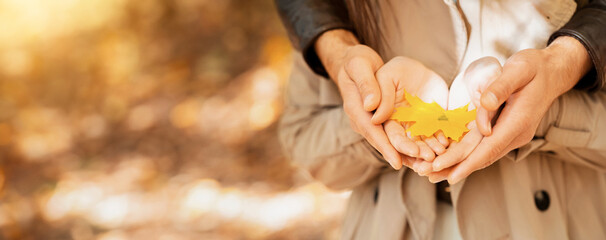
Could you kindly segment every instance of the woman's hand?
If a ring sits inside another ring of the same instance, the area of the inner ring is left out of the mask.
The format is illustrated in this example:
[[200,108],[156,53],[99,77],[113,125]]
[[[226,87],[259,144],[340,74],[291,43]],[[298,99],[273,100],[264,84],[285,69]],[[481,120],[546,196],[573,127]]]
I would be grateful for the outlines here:
[[[428,175],[429,180],[435,183],[446,179],[453,168],[452,167],[465,159],[478,145],[485,135],[490,134],[490,122],[496,113],[496,111],[489,111],[482,107],[480,101],[482,93],[487,89],[489,85],[497,79],[502,74],[502,68],[498,60],[492,57],[485,57],[475,61],[468,66],[462,78],[456,79],[451,86],[449,94],[448,109],[455,109],[470,104],[469,109],[477,108],[477,113],[476,120],[469,123],[467,126],[470,130],[460,141],[452,143],[446,152],[436,158],[433,162],[432,167],[434,172]],[[480,128],[477,126],[484,126],[484,131]]]
[[[379,55],[374,50],[367,46],[359,44],[354,35],[344,30],[333,30],[322,34],[315,44],[316,51],[331,78],[337,85],[341,93],[345,112],[349,117],[352,128],[366,138],[368,142],[382,154],[386,161],[396,169],[402,168],[402,157],[397,151],[413,157],[421,156],[424,160],[432,160],[435,156],[434,151],[441,153],[449,143],[442,134],[438,141],[435,137],[411,140],[407,138],[395,140],[394,135],[405,135],[405,131],[401,128],[395,128],[393,124],[388,124],[388,131],[392,139],[389,139],[381,123],[385,122],[392,115],[395,104],[402,101],[404,89],[421,97],[426,96],[425,100],[438,101],[445,107],[448,93],[447,88],[443,80],[437,75],[418,62],[408,58],[400,57],[395,58],[385,65]],[[431,88],[423,88],[425,81],[432,78],[440,82],[440,91],[436,91]],[[395,141],[395,145],[390,144],[390,140]],[[434,95],[429,93],[440,92]],[[370,111],[375,111],[374,116]]]
[[[437,101],[442,107],[446,107],[448,98],[448,89],[444,81],[435,73],[419,62],[405,57],[397,57],[384,64],[378,53],[369,47],[358,43],[353,34],[344,30],[333,30],[322,34],[316,43],[316,50],[327,71],[340,90],[343,100],[344,109],[350,120],[352,129],[364,136],[371,145],[376,148],[395,169],[399,169],[402,165],[402,157],[398,152],[414,157],[419,157],[427,161],[432,161],[436,155],[444,152],[449,143],[443,134],[425,138],[397,137],[406,135],[404,127],[398,124],[387,123],[383,132],[380,124],[389,119],[393,112],[395,105],[402,103],[405,90],[420,97],[426,102]],[[425,163],[421,171],[428,173],[431,169],[431,164]],[[375,111],[374,115],[369,112]]]
[[[376,75],[379,82],[384,99],[388,95],[391,105],[397,105],[407,104],[404,99],[404,91],[417,96],[426,102],[437,102],[441,107],[446,108],[448,100],[448,87],[444,81],[440,76],[417,61],[406,57],[395,57],[380,68]],[[412,157],[416,157],[419,159],[408,158],[403,160],[403,164],[421,174],[429,173],[431,170],[431,162],[435,157],[436,153],[441,154],[445,152],[449,143],[445,136],[440,133],[435,136],[419,138],[407,135],[405,126],[394,120],[390,120],[384,123],[384,128],[391,143],[399,152]],[[387,117],[391,116],[392,109]],[[390,94],[384,94],[388,91]]]

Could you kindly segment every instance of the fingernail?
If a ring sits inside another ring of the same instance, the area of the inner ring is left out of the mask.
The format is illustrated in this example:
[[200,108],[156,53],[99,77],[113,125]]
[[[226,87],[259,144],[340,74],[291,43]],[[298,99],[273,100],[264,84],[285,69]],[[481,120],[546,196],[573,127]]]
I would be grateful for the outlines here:
[[393,163],[394,167],[395,170],[399,170],[401,169],[403,165],[402,166],[402,162],[400,158],[393,156],[395,157],[393,157],[391,162]]
[[441,162],[434,161],[432,165],[433,169],[433,171],[437,171],[435,172],[442,170],[441,166],[442,168],[442,166]]
[[389,163],[392,167],[393,168],[396,170],[398,170],[402,167],[397,165],[398,164],[393,164],[396,162],[392,160],[387,162],[389,162]]
[[370,106],[371,102],[374,97],[374,94],[369,94],[369,96],[368,94],[364,100],[364,108],[366,109],[370,108]]
[[447,181],[450,185],[453,185],[457,183],[458,181],[459,180],[454,180],[454,178],[448,178]]
[[411,157],[418,157],[418,153],[412,150],[406,150],[407,154],[406,152],[405,154]]
[[445,153],[446,151],[446,149],[441,145],[439,146],[438,147],[437,151],[435,151],[437,155],[441,155]]
[[416,161],[419,159],[416,159],[415,162],[412,163],[411,167],[414,172],[419,173],[419,163]]
[[497,107],[498,105],[498,100],[496,96],[492,92],[488,92],[485,96],[486,102],[487,103],[491,105],[490,107]]
[[449,184],[453,185],[457,183],[461,180],[460,174],[456,172],[453,172],[448,178],[448,180],[447,178]]
[[427,176],[431,171],[431,166],[423,165],[425,166],[422,166],[420,170],[420,174],[423,176]]
[[418,147],[415,143],[409,142],[404,142],[403,144],[404,146],[402,147],[405,152],[404,154],[405,154],[411,157],[418,157],[419,152]]
[[434,178],[429,180],[431,181],[429,182],[433,183],[437,183],[442,181],[446,179],[444,178]]
[[419,176],[425,176],[427,175],[426,173],[426,169],[425,171],[424,167],[420,167],[418,170],[420,171],[417,172]]

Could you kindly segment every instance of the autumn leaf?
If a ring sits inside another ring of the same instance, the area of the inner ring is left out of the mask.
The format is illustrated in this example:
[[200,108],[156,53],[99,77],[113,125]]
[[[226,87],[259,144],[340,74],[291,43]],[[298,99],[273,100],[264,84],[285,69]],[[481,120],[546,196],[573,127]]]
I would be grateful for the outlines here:
[[405,92],[405,100],[408,102],[409,106],[395,108],[396,112],[390,118],[402,122],[415,122],[407,130],[414,136],[423,136],[430,137],[441,129],[445,136],[458,142],[465,132],[470,130],[465,126],[476,118],[476,110],[468,111],[468,105],[452,110],[445,110],[440,105],[435,102],[430,103],[426,103],[417,97]]

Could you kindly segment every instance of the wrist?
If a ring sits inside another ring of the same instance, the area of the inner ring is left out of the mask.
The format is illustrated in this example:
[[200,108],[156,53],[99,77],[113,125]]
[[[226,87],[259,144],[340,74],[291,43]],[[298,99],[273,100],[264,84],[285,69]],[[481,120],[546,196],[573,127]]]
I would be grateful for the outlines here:
[[338,72],[341,67],[348,48],[358,45],[359,41],[354,34],[347,30],[341,29],[333,29],[325,32],[319,36],[314,45],[317,55],[331,78],[336,79]]
[[574,87],[578,82],[592,67],[592,63],[589,55],[583,44],[573,37],[562,36],[555,39],[548,47],[544,49],[547,54],[551,64],[556,68],[561,77],[562,82],[561,83],[560,95]]

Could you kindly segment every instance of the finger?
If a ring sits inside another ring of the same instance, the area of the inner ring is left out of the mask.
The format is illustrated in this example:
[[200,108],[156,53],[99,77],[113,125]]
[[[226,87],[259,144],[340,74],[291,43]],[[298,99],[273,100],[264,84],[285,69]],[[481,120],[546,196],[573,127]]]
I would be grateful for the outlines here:
[[446,180],[453,168],[448,168],[437,172],[433,172],[427,175],[428,178],[430,182],[435,183],[437,183]]
[[370,144],[381,153],[384,158],[394,169],[398,170],[402,167],[401,158],[398,152],[390,144],[383,130],[380,126],[373,125],[373,128],[368,130],[365,135],[365,137]]
[[[394,109],[395,99],[395,92],[396,90],[394,84],[394,80],[389,78],[388,75],[381,74],[377,74],[377,80],[379,84],[381,97],[380,103],[377,109],[372,118],[372,122],[375,124],[380,124],[389,119],[393,113]],[[386,68],[384,66],[379,72]]]
[[498,160],[498,157],[502,156],[505,150],[520,133],[520,131],[524,131],[527,130],[522,128],[524,119],[508,119],[511,113],[511,106],[506,105],[503,112],[493,130],[493,134],[488,137],[484,137],[474,151],[468,156],[466,160],[460,163],[451,173],[448,178],[449,183],[454,184],[467,177],[473,172],[486,167]]
[[381,99],[380,90],[377,81],[375,77],[375,72],[379,67],[377,63],[374,63],[369,60],[365,58],[359,57],[354,57],[345,65],[345,69],[347,74],[351,80],[355,83],[361,96],[362,102],[363,102],[364,110],[369,111],[375,110],[378,106]]
[[384,130],[382,125],[373,125],[370,119],[372,114],[362,109],[362,104],[359,92],[355,85],[350,82],[352,81],[342,81],[339,85],[344,104],[344,108],[348,116],[355,124],[361,135],[376,149],[380,152],[388,163],[395,169],[400,169],[402,165],[400,155],[390,143]]
[[503,71],[499,78],[494,81],[482,94],[481,99],[481,104],[487,111],[496,111],[499,107],[502,104],[516,91],[530,82],[533,78],[535,74],[530,65],[523,61],[516,59],[510,59],[503,67]]
[[422,139],[431,149],[435,154],[440,155],[444,153],[446,149],[445,148],[434,136],[428,137],[424,137],[423,135]]
[[415,142],[419,147],[419,157],[426,161],[433,161],[435,157],[435,154],[427,144],[421,140],[416,140]]
[[432,166],[431,162],[420,160],[419,163],[417,163],[414,170],[421,176],[426,176],[432,172]]
[[404,128],[401,124],[394,120],[390,120],[384,123],[384,128],[389,140],[394,147],[399,152],[412,157],[417,157],[419,153],[419,149],[417,145],[407,136]]
[[423,159],[419,158],[415,158],[404,156],[403,157],[403,165],[404,165],[408,167],[415,172],[421,176],[424,176],[420,173],[422,173],[426,174],[431,173],[431,166],[430,162],[424,161]]
[[421,138],[415,137],[413,137],[411,132],[407,130],[412,126],[412,123],[410,122],[405,122],[404,126],[403,126],[406,130],[406,134],[408,138],[414,140],[412,141],[416,141],[420,139]]
[[488,111],[482,107],[478,107],[480,108],[477,108],[476,117],[476,123],[479,130],[482,135],[486,136],[490,136],[492,131],[491,125],[491,121],[495,114],[495,112],[493,111]]
[[442,144],[445,148],[449,146],[450,142],[445,136],[441,129],[440,129],[436,135],[437,140]]
[[[478,152],[473,152],[466,160],[459,163],[453,170],[449,175],[447,180],[451,184],[455,184],[464,179],[468,177],[473,172],[484,168],[494,163],[497,159],[491,156],[501,155],[504,147],[501,147],[496,144],[494,140],[489,140],[490,137],[485,138],[486,142],[482,141],[477,148]],[[487,151],[488,147],[492,149]]]
[[477,111],[476,123],[480,131],[483,135],[488,136],[491,134],[491,121],[496,112],[493,111],[489,111],[482,107],[481,100],[481,94],[486,91],[489,85],[496,81],[502,73],[502,68],[498,60],[493,57],[484,57],[475,61],[469,65],[465,72],[463,79],[467,88],[472,104],[476,107]]
[[422,73],[426,72],[426,68],[422,64],[404,57],[395,57],[386,63],[376,72],[375,76],[379,85],[381,93],[381,100],[378,108],[373,117],[373,123],[378,124],[388,119],[393,113],[394,106],[396,99],[396,90],[400,94],[399,99],[403,99],[403,95],[404,89],[410,92],[416,92],[417,90],[426,81],[420,81],[418,80]]
[[425,161],[419,158],[414,158],[416,159],[412,160],[410,168],[417,173],[419,172],[420,165]]
[[420,175],[420,172],[424,171],[428,171],[425,169],[427,168],[426,163],[429,163],[423,160],[423,159],[411,157],[403,155],[402,156],[402,160],[403,166],[405,166],[409,168]]
[[403,155],[401,156],[402,160],[402,165],[411,169],[413,169],[413,165],[415,165],[417,161],[423,161],[421,160],[417,160],[417,158],[413,157],[405,156],[407,155]]
[[433,171],[439,171],[453,166],[464,160],[478,145],[484,136],[476,129],[478,128],[474,128],[462,138],[460,142],[451,144],[451,145],[445,153],[439,156],[434,160],[433,165]]

